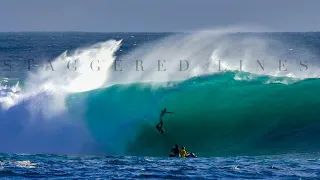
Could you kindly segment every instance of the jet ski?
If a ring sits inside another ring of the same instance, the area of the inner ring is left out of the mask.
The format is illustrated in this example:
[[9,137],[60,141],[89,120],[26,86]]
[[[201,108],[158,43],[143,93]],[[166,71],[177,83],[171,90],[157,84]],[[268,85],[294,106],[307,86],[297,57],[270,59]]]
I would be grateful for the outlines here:
[[[189,155],[185,157],[188,158],[197,158],[197,156],[193,153],[189,153]],[[169,157],[175,157],[179,158],[181,156],[177,155],[170,154]]]
[[197,156],[193,153],[189,153],[189,155],[185,158],[197,158]]
[[169,154],[169,157],[181,157],[179,155]]

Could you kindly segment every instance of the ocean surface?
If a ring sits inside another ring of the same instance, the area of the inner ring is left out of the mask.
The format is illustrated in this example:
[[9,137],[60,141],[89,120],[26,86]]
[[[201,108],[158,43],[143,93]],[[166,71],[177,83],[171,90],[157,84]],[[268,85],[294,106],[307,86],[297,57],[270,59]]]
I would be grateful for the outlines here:
[[[73,32],[32,32],[0,33],[0,153],[0,176],[4,178],[111,179],[312,179],[319,179],[320,116],[320,33],[284,33],[239,33],[221,29],[188,33],[95,33]],[[195,153],[199,158],[169,158],[170,150],[175,144],[186,147],[186,151]],[[173,113],[163,116],[163,127],[167,134],[161,135],[155,127],[159,120],[159,113],[164,108]]]
[[301,154],[295,155],[270,156],[252,157],[245,156],[241,157],[221,157],[186,159],[179,158],[123,156],[70,156],[48,155],[23,155],[1,154],[1,169],[0,178],[28,179],[30,178],[47,179],[319,179],[320,172],[319,171],[320,159]]

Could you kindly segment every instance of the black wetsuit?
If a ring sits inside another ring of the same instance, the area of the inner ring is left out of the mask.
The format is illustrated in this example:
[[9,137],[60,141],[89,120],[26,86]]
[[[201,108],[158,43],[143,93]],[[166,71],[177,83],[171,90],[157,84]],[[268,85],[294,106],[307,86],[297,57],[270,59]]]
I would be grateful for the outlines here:
[[177,147],[172,147],[174,148],[170,151],[174,153],[174,155],[180,154],[179,153],[179,148]]
[[167,113],[174,113],[172,112],[165,111],[167,110],[165,109],[161,111],[160,116],[160,121],[156,126],[157,130],[162,134],[165,134],[165,132],[163,128],[162,129],[163,122],[162,117]]

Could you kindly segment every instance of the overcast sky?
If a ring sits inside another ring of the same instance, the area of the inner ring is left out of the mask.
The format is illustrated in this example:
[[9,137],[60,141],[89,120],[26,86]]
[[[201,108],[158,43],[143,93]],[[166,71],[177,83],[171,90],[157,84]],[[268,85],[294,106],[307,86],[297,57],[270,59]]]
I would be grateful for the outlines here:
[[138,31],[142,32],[153,31],[159,32],[182,31],[187,31],[208,28],[247,24],[267,27],[277,31],[320,31],[320,0],[49,0],[0,0],[0,31],[82,31],[115,32],[133,32]]

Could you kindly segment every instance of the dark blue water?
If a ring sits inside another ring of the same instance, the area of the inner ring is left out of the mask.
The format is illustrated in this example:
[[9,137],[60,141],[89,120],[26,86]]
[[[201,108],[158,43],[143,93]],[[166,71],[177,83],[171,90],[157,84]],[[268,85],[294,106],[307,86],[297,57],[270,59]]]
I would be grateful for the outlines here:
[[319,179],[320,174],[319,170],[320,164],[320,160],[318,156],[296,155],[269,156],[253,157],[219,157],[191,159],[162,158],[148,157],[125,157],[121,156],[117,157],[99,156],[70,156],[48,155],[27,155],[1,154],[1,166],[0,174],[1,178],[8,177],[6,178],[23,179],[27,178],[52,179]]
[[[123,39],[124,43],[116,54],[118,56],[126,53],[138,45],[146,42],[150,42],[169,35],[171,33],[70,33],[66,32],[56,33],[23,32],[19,33],[0,33],[0,73],[1,77],[7,77],[24,79],[28,70],[28,65],[26,61],[30,61],[32,66],[31,71],[35,70],[38,64],[44,61],[51,60],[66,51],[72,51],[80,47],[87,47],[96,43],[113,39],[118,40]],[[11,71],[4,65],[4,61],[9,61],[13,63]]]
[[[220,76],[198,77],[169,88],[150,89],[136,85],[123,89],[119,86],[98,90],[94,89],[88,93],[91,99],[86,99],[87,93],[70,93],[67,99],[60,99],[70,102],[63,111],[53,111],[50,117],[43,116],[53,107],[60,106],[60,101],[52,101],[51,95],[42,92],[24,99],[16,103],[13,97],[24,95],[25,83],[29,72],[34,72],[42,62],[54,59],[66,51],[71,55],[77,48],[86,47],[111,39],[122,40],[122,45],[115,54],[120,59],[139,47],[145,47],[145,43],[156,42],[171,35],[170,33],[101,33],[57,32],[53,33],[23,32],[21,33],[0,33],[0,152],[0,178],[27,179],[31,178],[48,179],[320,179],[320,159],[318,154],[320,131],[317,116],[319,99],[316,93],[319,86],[318,78],[303,80],[293,85],[285,83],[297,80],[287,77],[274,80],[272,76],[258,78],[251,82],[252,74],[227,73]],[[318,66],[320,54],[320,33],[238,33],[230,35],[234,41],[244,41],[252,36],[269,40],[266,47],[279,58],[306,59],[311,65]],[[164,137],[157,132],[154,127],[158,120],[158,106],[168,106],[177,113],[164,123],[169,135]],[[190,159],[168,158],[171,146],[176,143],[186,146],[188,150],[197,154],[198,158]],[[155,119],[146,119],[146,112],[155,112]],[[237,81],[238,76],[245,77],[243,81]],[[4,104],[12,105],[9,109],[5,109]],[[32,61],[29,71],[27,61]],[[241,108],[250,113],[240,113]],[[12,70],[5,63],[10,62]],[[283,43],[278,46],[274,41]],[[113,119],[107,119],[112,115]],[[233,48],[226,51],[231,52]]]

